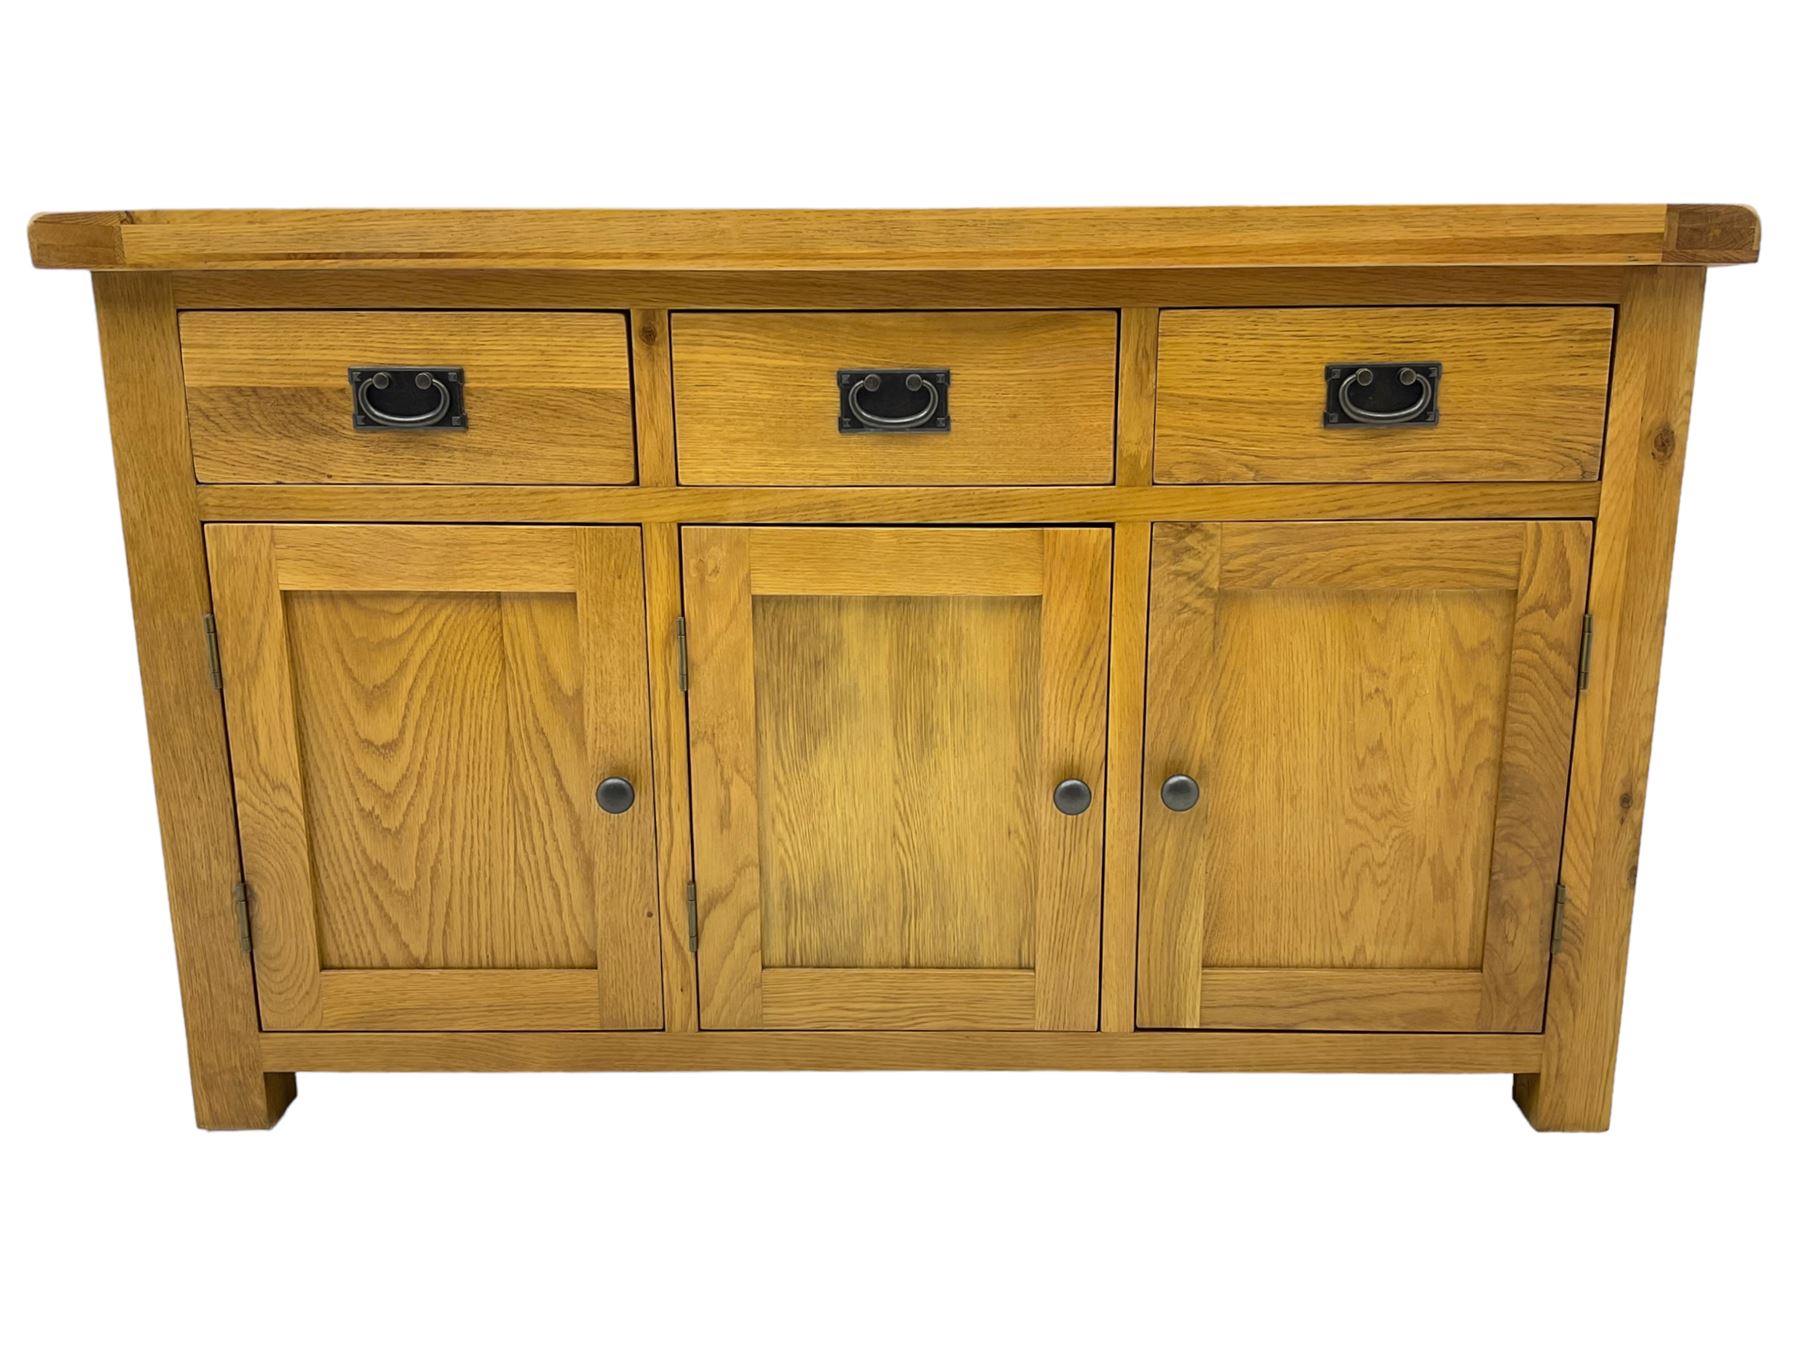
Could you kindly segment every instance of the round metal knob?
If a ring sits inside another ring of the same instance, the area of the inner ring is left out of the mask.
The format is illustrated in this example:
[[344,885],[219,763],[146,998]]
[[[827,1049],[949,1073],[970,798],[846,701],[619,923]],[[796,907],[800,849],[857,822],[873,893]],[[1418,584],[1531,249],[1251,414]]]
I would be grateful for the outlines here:
[[601,809],[610,814],[619,814],[628,810],[635,802],[635,792],[632,784],[628,779],[616,776],[607,778],[598,785],[595,795]]
[[1160,796],[1165,807],[1176,812],[1185,812],[1196,806],[1199,795],[1199,787],[1195,779],[1185,774],[1176,774],[1166,778],[1161,787]]
[[1056,808],[1064,814],[1073,816],[1083,814],[1092,803],[1092,792],[1088,785],[1080,779],[1071,778],[1062,781],[1055,788],[1053,798]]

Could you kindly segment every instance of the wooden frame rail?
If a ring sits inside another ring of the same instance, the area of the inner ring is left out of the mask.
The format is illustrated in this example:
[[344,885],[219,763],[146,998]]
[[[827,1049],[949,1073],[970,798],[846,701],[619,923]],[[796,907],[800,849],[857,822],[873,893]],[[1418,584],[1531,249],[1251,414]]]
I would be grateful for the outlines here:
[[689,1036],[627,1032],[501,1033],[264,1033],[260,1038],[263,1066],[268,1072],[398,1070],[404,1071],[761,1070],[1077,1070],[1470,1073],[1530,1073],[1543,1062],[1542,1036],[1498,1034],[1141,1032],[1130,1035],[1084,1032],[784,1031],[707,1031]]
[[201,485],[196,492],[202,521],[379,521],[391,523],[781,523],[785,524],[934,523],[1128,524],[1170,520],[1593,518],[1601,500],[1599,483],[1519,483],[1288,485],[1176,487],[1140,484],[1087,487],[858,487],[832,488],[297,485]]

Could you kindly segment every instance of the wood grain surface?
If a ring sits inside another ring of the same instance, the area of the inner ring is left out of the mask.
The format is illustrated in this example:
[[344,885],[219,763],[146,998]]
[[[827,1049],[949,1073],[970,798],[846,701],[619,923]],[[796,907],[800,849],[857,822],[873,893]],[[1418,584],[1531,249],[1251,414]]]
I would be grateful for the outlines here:
[[[1567,779],[1589,532],[1582,522],[1477,523],[1158,525],[1153,560],[1149,717],[1147,723],[1139,1022],[1151,1026],[1316,1026],[1320,1029],[1536,1030],[1540,1022],[1563,792]],[[1175,772],[1200,782],[1200,803],[1183,813],[1162,806],[1159,785]],[[1346,986],[1334,971],[1370,972]],[[1216,974],[1229,981],[1216,996],[1207,989]],[[1445,976],[1420,987],[1421,970]]]
[[[1162,315],[1157,391],[1155,480],[1160,483],[1517,480],[1585,480],[1597,477],[1607,393],[1613,311],[1602,307],[1508,307],[1166,310]],[[1437,424],[1324,427],[1326,367],[1367,362],[1439,363]]]
[[1060,1070],[1290,1072],[1527,1073],[1542,1063],[1541,1035],[1376,1033],[1148,1032],[1131,1035],[1027,1031],[840,1031],[723,1031],[687,1036],[626,1033],[379,1034],[271,1033],[261,1037],[264,1066],[273,1071],[527,1071]]
[[1209,810],[1204,864],[1208,881],[1205,951],[1208,966],[1477,968],[1480,958],[1506,696],[1513,595],[1498,589],[1447,590],[1404,587],[1399,562],[1391,587],[1222,591],[1218,603],[1212,706],[1215,733],[1205,761]]
[[591,806],[582,707],[576,604],[573,595],[300,592],[285,597],[321,960],[327,968],[566,968],[595,963],[594,911],[585,876],[592,866],[583,827]]
[[1745,206],[1649,205],[1402,206],[743,211],[535,211],[253,210],[85,212],[39,215],[29,230],[34,263],[44,267],[286,269],[525,267],[730,270],[737,269],[975,270],[1096,266],[1177,267],[1439,264],[1653,264],[1670,261],[1725,263],[1755,260],[1759,238],[1756,214]]
[[[680,313],[672,317],[679,478],[683,484],[799,484],[828,485],[1106,483],[1113,478],[1114,397],[1118,323],[1113,312],[965,312],[961,313],[779,314]],[[949,368],[950,427],[946,432],[844,433],[840,428],[839,369],[906,369]]]
[[181,309],[393,309],[601,310],[628,307],[641,313],[688,309],[745,310],[1142,309],[1154,317],[1159,308],[1280,305],[1617,304],[1628,266],[1552,266],[1348,266],[1137,268],[972,271],[758,270],[651,271],[516,269],[426,270],[186,271],[169,273]]
[[936,969],[909,967],[900,969],[779,968],[763,972],[764,1027],[776,1028],[825,1028],[901,1030],[1032,1029],[1037,1022],[1036,979],[1029,969]]
[[233,892],[240,875],[225,729],[198,624],[211,605],[182,395],[176,312],[167,280],[161,277],[96,276],[93,283],[139,663],[196,1122],[208,1129],[267,1128],[279,1119],[297,1091],[292,1072],[266,1070],[259,1057],[257,1003],[250,965],[241,949]]
[[1108,778],[1103,907],[1101,1031],[1116,1033],[1134,1031],[1138,959],[1141,817],[1140,795],[1144,778],[1145,715],[1147,688],[1148,591],[1151,565],[1151,526],[1143,523],[1123,523],[1114,528],[1110,665],[1108,675]]
[[[258,972],[265,1024],[277,1027],[659,1026],[662,1019],[653,822],[647,809],[609,816],[592,799],[601,777],[625,776],[645,792],[650,784],[640,544],[632,529],[291,526],[212,526],[210,537],[246,872],[256,903]],[[414,590],[422,575],[461,578],[445,591]],[[579,1020],[569,1010],[581,989],[594,995]],[[581,980],[555,982],[546,972],[585,972]],[[517,1007],[501,1008],[509,982],[517,986]]]
[[1619,340],[1601,512],[1595,535],[1591,606],[1594,617],[1592,676],[1577,722],[1562,873],[1568,892],[1562,942],[1549,974],[1544,1072],[1518,1077],[1513,1094],[1527,1117],[1540,1130],[1605,1130],[1609,1125],[1627,957],[1667,603],[1700,323],[1704,273],[1669,269],[1641,274],[1620,309]]
[[[181,318],[182,350],[196,475],[204,482],[271,483],[630,483],[634,477],[632,388],[624,316],[614,313],[537,313],[225,312],[191,311]],[[359,430],[354,425],[348,369],[385,366],[463,367],[467,429]]]
[[1481,973],[1465,970],[1395,969],[1216,968],[1206,972],[1202,990],[1202,1022],[1213,1028],[1323,1031],[1434,1032],[1469,1027],[1478,1020],[1482,993]]
[[650,729],[654,769],[653,791],[658,892],[661,914],[661,959],[665,1031],[678,1035],[699,1030],[697,970],[687,904],[688,886],[693,878],[686,692],[679,629],[682,601],[679,529],[671,524],[648,524],[643,527],[646,628],[650,698]]
[[1476,483],[1065,487],[741,488],[202,485],[197,492],[203,520],[250,521],[565,522],[863,524],[1120,523],[1191,519],[1355,519],[1592,518],[1601,497],[1598,483]]
[[[1057,780],[1079,775],[1103,804],[1109,538],[1096,530],[806,530],[691,527],[683,532],[690,630],[695,862],[699,884],[702,1022],[706,1027],[878,1025],[872,990],[918,989],[893,1003],[894,1025],[1017,1025],[1015,1004],[965,1001],[943,970],[1012,971],[1031,983],[1034,1027],[1096,1024],[1102,812],[1064,817],[1049,804]],[[857,981],[791,976],[794,969],[861,972]],[[773,976],[788,993],[773,1011],[764,984]],[[856,997],[834,1008],[829,991],[842,988]]]
[[[1747,207],[1659,206],[863,212],[81,212],[31,222],[36,264],[93,269],[197,1118],[206,1127],[265,1127],[282,1113],[299,1070],[941,1068],[1511,1072],[1523,1112],[1540,1129],[1607,1127],[1705,265],[1755,260],[1761,227]],[[463,366],[469,431],[354,432],[348,367]],[[1440,419],[1432,428],[1322,428],[1325,365],[1438,361]],[[837,369],[951,367],[948,435],[841,435]],[[593,785],[614,773],[636,784],[632,811],[599,812]],[[1158,791],[1173,772],[1198,779],[1199,805],[1171,812]],[[1066,776],[1091,785],[1094,805],[1064,817],[1050,792]],[[224,707],[209,678],[201,616],[216,615]],[[1583,610],[1594,618],[1591,685],[1576,692]],[[246,879],[253,954],[240,949],[233,883]],[[688,881],[698,886],[698,951],[689,951]],[[676,634],[686,615],[691,699]]]
[[754,599],[759,832],[763,895],[763,955],[766,966],[1004,968],[1032,966],[1034,900],[1041,884],[1037,854],[1041,605],[1035,596],[817,597],[774,595]]

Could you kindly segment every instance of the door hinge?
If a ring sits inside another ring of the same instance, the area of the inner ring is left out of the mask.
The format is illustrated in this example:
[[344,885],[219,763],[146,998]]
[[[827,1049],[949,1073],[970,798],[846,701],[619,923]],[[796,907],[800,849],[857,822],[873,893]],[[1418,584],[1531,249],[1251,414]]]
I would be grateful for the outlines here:
[[207,646],[210,678],[215,691],[222,690],[222,669],[216,622],[213,614],[208,613],[203,616],[203,625]]
[[1557,955],[1561,949],[1568,894],[1566,885],[1558,883],[1555,890],[1555,898],[1550,945],[1551,956]]
[[677,647],[678,675],[678,688],[685,693],[689,686],[689,665],[686,622],[684,614],[675,619],[675,631]]
[[697,895],[696,882],[690,881],[686,887],[686,901],[688,932],[688,949],[692,952],[697,951],[698,939]]
[[237,915],[241,948],[247,956],[252,950],[250,916],[249,889],[246,882],[240,880],[234,886],[233,891],[234,905]]
[[1584,614],[1578,669],[1578,690],[1585,691],[1589,684],[1594,628],[1592,612]]

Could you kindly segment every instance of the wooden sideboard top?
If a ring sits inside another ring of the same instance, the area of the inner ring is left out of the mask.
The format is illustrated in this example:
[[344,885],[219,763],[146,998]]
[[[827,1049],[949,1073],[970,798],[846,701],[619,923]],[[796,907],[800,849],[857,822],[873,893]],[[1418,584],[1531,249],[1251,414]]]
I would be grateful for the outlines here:
[[307,210],[91,212],[38,215],[28,228],[33,262],[40,267],[102,270],[379,269],[558,269],[636,272],[815,271],[932,272],[1373,266],[1601,266],[1748,263],[1758,258],[1761,225],[1753,209],[1730,205],[1509,206],[738,211]]

